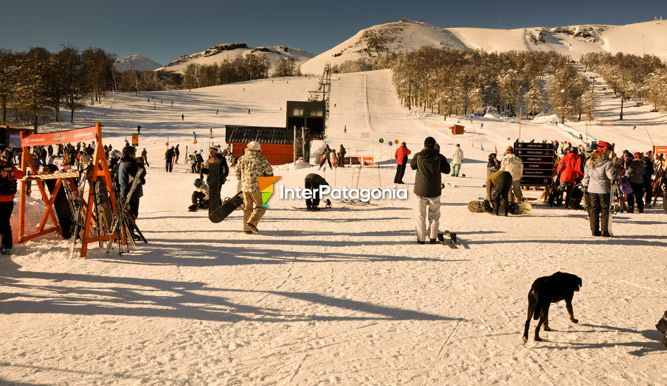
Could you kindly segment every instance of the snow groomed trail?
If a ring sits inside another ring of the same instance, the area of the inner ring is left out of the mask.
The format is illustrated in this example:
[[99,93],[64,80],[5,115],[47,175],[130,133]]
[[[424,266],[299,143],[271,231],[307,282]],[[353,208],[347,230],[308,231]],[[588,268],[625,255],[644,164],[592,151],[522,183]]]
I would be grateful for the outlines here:
[[[667,303],[667,217],[657,210],[615,216],[615,239],[591,238],[583,212],[537,206],[529,216],[500,218],[467,212],[467,202],[483,194],[486,155],[495,145],[501,150],[517,133],[515,123],[500,121],[475,122],[466,136],[453,137],[443,128],[452,121],[403,109],[394,96],[390,72],[339,75],[332,85],[331,145],[345,144],[350,154],[371,152],[386,160],[394,151],[373,137],[404,139],[414,153],[426,135],[435,135],[449,158],[455,144],[460,142],[466,155],[465,178],[444,177],[441,229],[455,230],[467,245],[455,251],[443,245],[420,245],[415,242],[413,196],[407,201],[376,201],[366,207],[334,202],[334,210],[311,212],[293,210],[304,203],[272,198],[258,235],[244,235],[239,211],[218,225],[208,221],[206,212],[187,212],[194,178],[180,162],[172,173],[166,173],[161,162],[167,135],[170,143],[192,144],[192,130],[200,133],[197,148],[208,145],[208,128],[214,127],[213,143],[223,142],[216,128],[225,123],[280,125],[282,98],[304,99],[316,79],[284,79],[272,99],[269,81],[181,92],[154,93],[154,98],[163,98],[163,111],[153,109],[146,96],[115,95],[113,106],[88,109],[85,117],[106,122],[109,141],[119,148],[140,117],[151,164],[141,204],[139,224],[150,243],[122,256],[93,247],[89,260],[66,258],[68,244],[52,238],[18,246],[13,257],[0,260],[0,320],[5,334],[0,350],[0,383],[47,384],[348,384],[666,384],[665,352],[654,326]],[[584,285],[572,302],[579,325],[571,324],[562,303],[551,307],[551,332],[542,333],[545,342],[520,343],[531,281],[559,270],[581,275]],[[327,170],[323,176],[335,186],[390,187],[394,175],[392,165],[376,168]],[[305,176],[317,169],[274,168],[284,187],[301,187]],[[567,134],[549,125],[525,125],[537,139],[562,139]],[[364,94],[373,129],[365,139],[356,128],[365,127]],[[223,188],[223,197],[232,195],[237,183],[232,177]],[[410,191],[415,174],[408,169],[405,180]],[[214,106],[219,106],[222,117],[216,117]]]

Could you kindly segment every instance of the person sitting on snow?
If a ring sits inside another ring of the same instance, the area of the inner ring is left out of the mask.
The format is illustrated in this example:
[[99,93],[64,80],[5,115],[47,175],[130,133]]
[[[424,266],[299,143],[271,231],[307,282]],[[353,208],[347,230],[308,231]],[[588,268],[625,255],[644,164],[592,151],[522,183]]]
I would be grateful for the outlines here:
[[196,211],[199,209],[208,209],[209,199],[209,188],[207,184],[201,178],[197,178],[194,182],[196,189],[192,194],[192,204],[189,208],[190,211]]

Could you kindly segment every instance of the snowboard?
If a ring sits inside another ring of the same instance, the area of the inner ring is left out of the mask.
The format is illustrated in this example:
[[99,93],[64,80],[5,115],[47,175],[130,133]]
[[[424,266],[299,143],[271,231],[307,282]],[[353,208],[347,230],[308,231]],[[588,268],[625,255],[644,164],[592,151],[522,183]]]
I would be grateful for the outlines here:
[[[209,220],[214,223],[218,223],[222,221],[227,217],[234,211],[239,208],[243,205],[243,201],[242,192],[239,192],[234,196],[230,198],[227,198],[216,207],[213,203],[214,198],[210,190],[209,203]],[[217,191],[217,201],[220,202],[219,193]]]
[[[58,191],[54,203],[54,207],[61,230],[63,238],[68,239],[72,236],[74,224],[74,216],[72,212],[72,208],[66,194],[64,185],[67,183],[63,179],[62,185]],[[56,180],[44,180],[51,195],[55,189]]]
[[485,205],[485,201],[483,200],[473,200],[468,203],[468,208],[470,212],[475,213],[492,213],[492,209],[490,205]]
[[[475,213],[493,213],[493,210],[490,205],[486,204],[484,200],[473,200],[468,203],[468,208],[470,212]],[[532,205],[527,202],[523,202],[516,204],[510,202],[510,206],[508,210],[508,213],[516,215],[526,214],[532,212]]]

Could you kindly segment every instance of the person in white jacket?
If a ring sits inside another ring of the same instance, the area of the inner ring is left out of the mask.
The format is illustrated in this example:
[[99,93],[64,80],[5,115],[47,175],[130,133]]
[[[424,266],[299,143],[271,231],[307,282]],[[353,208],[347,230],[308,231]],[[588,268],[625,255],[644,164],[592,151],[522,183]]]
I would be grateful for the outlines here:
[[512,191],[511,200],[516,202],[517,201],[522,201],[523,198],[520,185],[520,181],[522,177],[523,173],[523,163],[521,159],[514,154],[513,146],[507,146],[506,153],[501,162],[500,170],[509,172],[512,176]]
[[456,144],[456,148],[453,154],[452,167],[452,171],[451,176],[458,177],[459,175],[461,165],[464,159],[463,151],[462,150],[460,146],[460,144]]

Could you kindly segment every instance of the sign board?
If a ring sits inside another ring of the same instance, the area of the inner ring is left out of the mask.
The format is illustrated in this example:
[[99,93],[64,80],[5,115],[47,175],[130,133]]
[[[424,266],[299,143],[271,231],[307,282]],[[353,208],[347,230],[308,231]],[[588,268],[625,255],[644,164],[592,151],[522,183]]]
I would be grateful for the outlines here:
[[663,154],[666,159],[667,157],[667,146],[654,146],[653,154],[656,159],[659,154]]
[[133,133],[131,142],[132,146],[138,146],[139,144],[139,135],[137,133]]
[[554,164],[556,157],[556,150],[553,144],[549,143],[517,142],[514,145],[514,151],[517,156],[523,160],[524,172],[521,181],[521,186],[546,186],[552,184],[554,172]]

